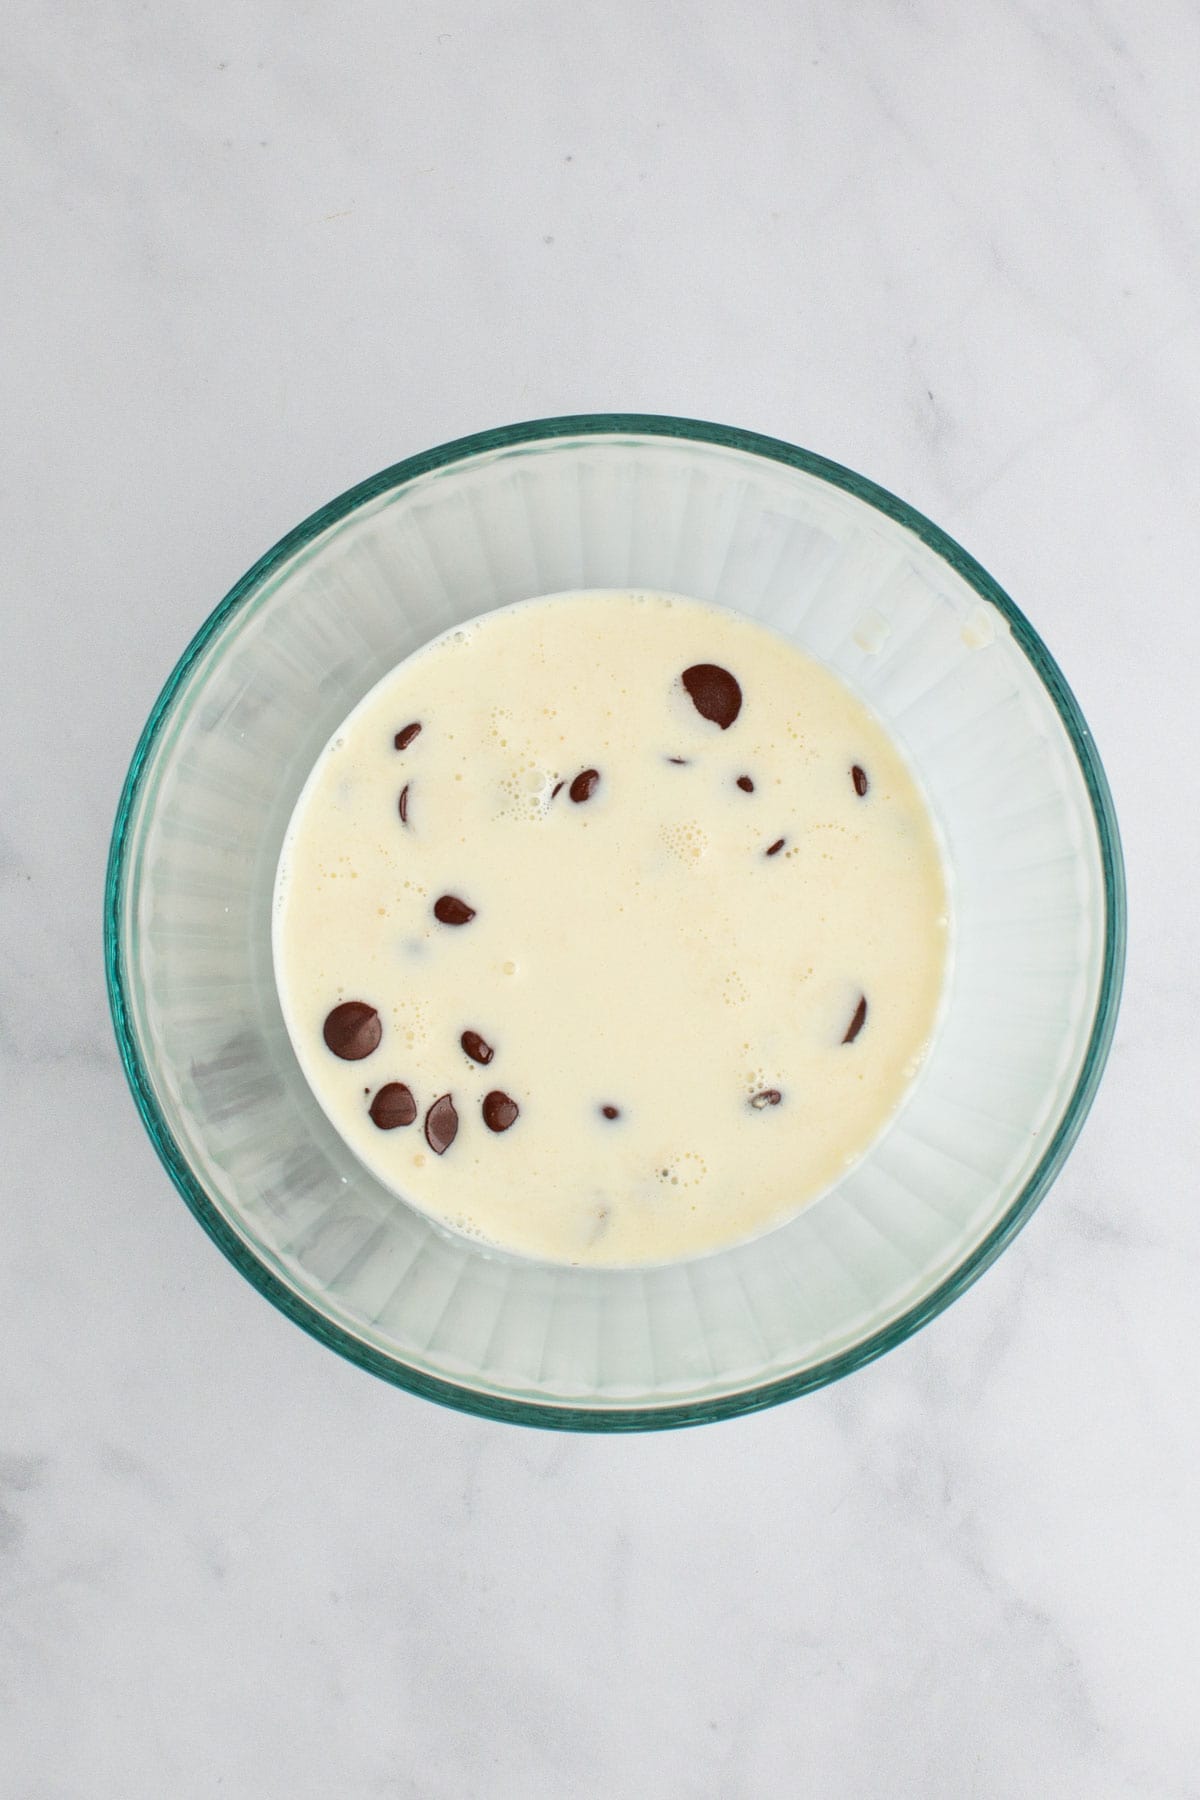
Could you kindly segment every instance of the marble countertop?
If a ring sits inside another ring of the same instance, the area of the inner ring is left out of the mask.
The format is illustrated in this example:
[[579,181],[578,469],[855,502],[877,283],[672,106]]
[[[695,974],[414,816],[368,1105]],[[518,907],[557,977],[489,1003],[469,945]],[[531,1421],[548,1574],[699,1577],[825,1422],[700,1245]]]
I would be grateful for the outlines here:
[[[1186,674],[1200,542],[1200,180],[1194,142],[1200,14],[1181,0],[1149,6],[699,0],[430,0],[173,8],[22,0],[5,15],[5,280],[0,287],[4,564],[0,1301],[0,1792],[9,1800],[566,1800],[1175,1800],[1200,1795],[1197,1211],[1196,680]],[[1107,1080],[1067,1172],[1009,1253],[955,1307],[903,1347],[838,1387],[734,1424],[629,1441],[503,1429],[394,1392],[319,1347],[268,1306],[208,1244],[162,1172],[127,1095],[106,1013],[99,904],[111,814],[139,727],[184,642],[235,578],[293,522],[362,476],[425,445],[514,418],[609,408],[683,413],[743,424],[817,448],[901,493],[967,544],[1031,616],[1070,676],[1110,770],[1130,865],[1132,940],[1126,1000]]]

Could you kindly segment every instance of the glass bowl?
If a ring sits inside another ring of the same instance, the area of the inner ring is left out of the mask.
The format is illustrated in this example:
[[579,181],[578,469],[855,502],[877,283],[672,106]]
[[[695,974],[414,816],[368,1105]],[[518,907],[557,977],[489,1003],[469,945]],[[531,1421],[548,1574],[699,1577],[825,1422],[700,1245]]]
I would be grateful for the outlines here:
[[[1109,790],[1089,732],[1063,677],[1033,629],[988,575],[938,528],[871,482],[804,450],[732,428],[668,418],[604,414],[528,423],[460,440],[387,469],[314,514],[259,560],[212,613],[169,678],[138,744],[117,814],[106,891],[106,955],[112,1011],[126,1072],[153,1144],[196,1217],[238,1268],[290,1318],[357,1363],[421,1395],[508,1421],[582,1429],[633,1429],[703,1422],[772,1404],[843,1375],[901,1341],[963,1291],[1013,1237],[1052,1182],[1080,1128],[1102,1073],[1118,1006],[1124,939],[1123,869]],[[397,661],[454,623],[521,599],[575,588],[653,587],[717,603],[771,624],[836,671],[881,717],[918,774],[943,836],[951,884],[954,948],[941,1027],[916,1083],[884,1135],[829,1193],[769,1234],[720,1253],[646,1269],[575,1269],[509,1255],[443,1229],[383,1189],[345,1146],[312,1096],[288,1042],[271,969],[271,893],[282,836],[313,759],[359,698]]]

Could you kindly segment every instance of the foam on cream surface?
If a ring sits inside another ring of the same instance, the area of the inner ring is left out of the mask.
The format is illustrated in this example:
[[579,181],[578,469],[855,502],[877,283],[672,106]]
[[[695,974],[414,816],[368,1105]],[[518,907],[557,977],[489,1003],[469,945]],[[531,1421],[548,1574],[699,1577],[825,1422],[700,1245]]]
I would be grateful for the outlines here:
[[[276,890],[275,966],[286,1022],[303,1071],[338,1132],[386,1185],[443,1222],[528,1256],[590,1264],[669,1260],[714,1249],[780,1222],[827,1187],[876,1137],[910,1084],[935,1021],[946,958],[946,889],[935,834],[922,797],[884,729],[837,678],[774,633],[737,615],[676,597],[610,591],[553,597],[494,612],[433,642],[385,677],[341,727],[313,769],[287,833]],[[736,678],[741,706],[728,728],[701,713],[682,676],[710,664]],[[379,1016],[356,1038],[340,1014],[342,1049],[378,1045],[351,1061],[327,1047],[325,1021],[349,1001]],[[448,898],[474,914],[464,924],[443,923],[433,909]],[[485,1065],[462,1049],[463,1032],[476,1032],[493,1054]],[[843,1042],[864,999],[866,1014],[852,1042]]]

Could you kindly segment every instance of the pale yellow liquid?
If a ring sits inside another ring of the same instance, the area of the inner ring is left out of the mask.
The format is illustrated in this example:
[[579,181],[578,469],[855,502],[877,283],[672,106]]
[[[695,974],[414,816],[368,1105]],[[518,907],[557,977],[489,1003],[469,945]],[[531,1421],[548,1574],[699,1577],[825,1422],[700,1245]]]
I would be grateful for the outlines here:
[[[490,614],[427,645],[377,684],[323,752],[299,800],[281,858],[276,894],[275,965],[288,1031],[314,1094],[353,1150],[385,1184],[439,1221],[520,1253],[569,1263],[612,1264],[685,1258],[755,1235],[822,1193],[879,1135],[913,1079],[935,1023],[946,960],[947,892],[933,824],[906,765],[880,724],[837,678],[773,633],[736,615],[672,596],[606,592],[552,597]],[[383,1037],[368,1058],[344,1062],[323,1041],[324,1018],[345,999],[376,1008]],[[680,679],[697,662],[734,673],[744,699],[728,730],[700,715]],[[388,1082],[405,1082],[420,1108],[412,1126],[381,1131],[369,1116],[372,1097]],[[449,1092],[460,1123],[452,1145],[436,1155],[422,1129],[427,1107]],[[500,1089],[521,1108],[510,1130],[488,1130],[480,1103]],[[448,892],[476,909],[464,926],[439,924],[432,905]],[[484,1068],[459,1046],[468,1027],[495,1048]],[[587,802],[572,803],[568,784],[589,767],[601,778]],[[862,996],[867,1018],[853,1043],[842,1042]],[[423,728],[404,751],[394,735],[413,720]],[[857,764],[870,782],[860,798],[850,772]]]

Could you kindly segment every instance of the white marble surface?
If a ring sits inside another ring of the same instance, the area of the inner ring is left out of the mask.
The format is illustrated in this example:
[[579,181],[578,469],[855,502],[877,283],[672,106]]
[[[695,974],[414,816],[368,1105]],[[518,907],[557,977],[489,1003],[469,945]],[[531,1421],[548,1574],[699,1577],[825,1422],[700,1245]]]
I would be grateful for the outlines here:
[[[428,0],[181,7],[9,0],[0,126],[7,242],[0,296],[4,622],[0,1294],[0,1792],[9,1800],[402,1800],[1018,1800],[1177,1800],[1200,1794],[1198,1213],[1192,1108],[1197,1090],[1195,588],[1200,552],[1200,201],[1194,104],[1200,13],[1187,3],[729,0]],[[1030,613],[1069,672],[1112,774],[1130,864],[1133,934],[1125,1010],[1107,1082],[1068,1172],[1015,1246],[967,1297],[905,1347],[838,1388],[730,1426],[639,1440],[571,1439],[503,1428],[429,1407],[341,1363],[279,1317],[210,1246],[171,1189],[134,1117],[108,1027],[100,958],[100,888],[110,820],[136,732],[177,652],[222,592],[286,527],[361,476],[426,444],[515,417],[625,407],[741,422],[822,449],[904,494],[966,542]]]

